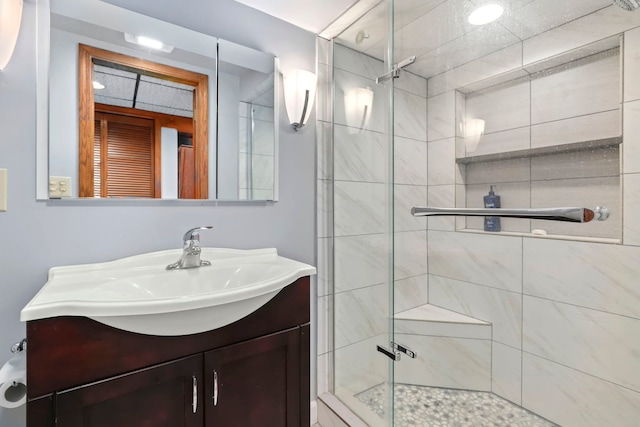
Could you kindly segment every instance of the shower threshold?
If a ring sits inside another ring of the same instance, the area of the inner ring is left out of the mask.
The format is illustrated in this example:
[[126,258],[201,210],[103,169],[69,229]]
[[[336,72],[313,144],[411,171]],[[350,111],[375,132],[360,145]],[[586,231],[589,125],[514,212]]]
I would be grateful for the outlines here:
[[[483,427],[487,426],[498,427],[558,427],[557,425],[533,413],[490,392],[473,391],[410,385],[404,384],[396,384],[394,388],[395,414],[395,427]],[[356,395],[357,399],[382,418],[384,417],[384,384],[380,384]]]

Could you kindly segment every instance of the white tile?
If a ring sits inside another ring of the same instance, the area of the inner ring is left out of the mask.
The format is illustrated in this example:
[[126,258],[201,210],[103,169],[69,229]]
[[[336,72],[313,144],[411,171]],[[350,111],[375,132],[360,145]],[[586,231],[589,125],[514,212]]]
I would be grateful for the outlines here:
[[429,272],[431,274],[516,292],[522,292],[522,239],[518,237],[455,232],[429,231],[428,236]]
[[400,232],[394,233],[394,269],[395,273],[394,278],[397,280],[422,275],[427,273],[427,252],[426,231],[410,231],[408,232]]
[[326,295],[328,296],[318,297],[317,302],[318,319],[317,330],[317,354],[320,355],[324,354],[332,350],[333,344],[333,333],[334,329],[333,324],[333,295]]
[[640,246],[640,224],[637,220],[640,215],[640,174],[624,174],[624,219],[623,241],[625,245],[629,245]]
[[376,77],[384,74],[384,62],[346,47],[335,43],[333,52],[334,54],[334,67],[344,70],[375,81]]
[[456,324],[491,326],[488,322],[484,321],[450,310],[431,304],[424,304],[417,307],[397,313],[396,313],[394,317],[396,321],[421,321],[425,323]]
[[318,356],[317,359],[317,393],[318,395],[329,392],[333,388],[331,384],[333,376],[333,353],[329,352]]
[[428,80],[428,96],[432,97],[448,91],[468,86],[477,82],[515,70],[522,66],[522,43],[516,43],[516,44],[463,65],[433,77]]
[[604,6],[602,0],[583,0],[579,2],[559,2],[556,0],[536,0],[528,3],[522,7],[505,11],[505,16],[500,20],[501,24],[521,39],[525,40],[533,36],[544,32],[560,25],[601,9]]
[[319,238],[317,241],[317,272],[318,296],[324,296],[333,293],[333,238]]
[[427,96],[427,81],[425,78],[407,71],[401,72],[401,78],[394,80],[394,87],[414,94],[424,98],[428,97]]
[[501,86],[467,96],[466,111],[467,122],[472,119],[480,119],[485,121],[485,134],[497,132],[509,129],[521,128],[530,124],[530,84],[528,80],[523,81],[517,81],[511,84]]
[[491,325],[487,324],[451,323],[436,322],[419,320],[395,320],[394,325],[394,333],[399,334],[438,337],[491,340]]
[[519,405],[521,404],[522,398],[521,387],[522,389],[522,351],[499,343],[494,341],[492,344],[492,392]]
[[434,141],[448,138],[456,137],[456,92],[452,91],[428,99],[427,109],[428,117],[428,141]]
[[640,172],[640,101],[636,101],[623,104],[624,108],[623,153],[623,173],[635,173]]
[[253,169],[253,189],[270,190],[274,188],[274,156],[258,155],[253,155],[252,163]]
[[587,150],[583,150],[579,152],[562,153],[531,158],[531,178],[533,181],[540,180],[582,178],[597,177],[617,177],[620,173],[620,151],[618,146]]
[[334,126],[334,171],[335,179],[345,181],[380,182],[385,182],[389,174],[389,165],[386,136],[380,133],[363,130],[358,133],[350,133],[353,128],[338,125]]
[[427,141],[427,100],[421,97],[402,90],[395,89],[394,94],[394,131],[396,135],[421,141]]
[[318,64],[317,67],[318,74],[316,100],[316,120],[327,122],[331,122],[332,118],[331,110],[331,71],[329,66],[325,64]]
[[[434,207],[444,207],[455,208],[456,186],[454,185],[441,185],[439,186],[429,186],[428,189],[427,206]],[[428,228],[434,230],[455,231],[455,217],[430,217],[428,220]]]
[[332,151],[333,147],[332,138],[331,124],[326,122],[317,121],[316,124],[317,152],[317,179],[321,179],[325,180],[333,178],[333,158]]
[[535,229],[544,229],[550,234],[610,238],[614,239],[619,238],[621,233],[620,190],[620,176],[610,177],[587,178],[558,180],[536,181],[531,182],[531,207],[535,208],[575,206],[593,208],[597,206],[607,206],[611,211],[611,215],[607,221],[594,221],[587,223],[564,223],[551,221],[533,220],[531,225]]
[[466,181],[467,185],[480,184],[497,184],[515,182],[528,182],[531,178],[531,159],[527,158],[521,159],[514,159],[472,163],[466,166]]
[[396,184],[427,185],[427,143],[423,141],[417,141],[410,139],[395,136],[394,139],[395,164],[394,171],[395,177],[394,181]]
[[[466,207],[466,185],[456,185],[456,207]],[[467,228],[466,221],[466,217],[462,216],[458,216],[460,217],[456,217],[456,230],[462,230]]]
[[321,427],[349,427],[349,425],[347,424],[320,400],[318,407],[318,420]]
[[599,11],[569,22],[559,27],[533,37],[524,41],[524,49],[523,53],[525,65],[546,59],[559,54],[620,33],[640,25],[640,14],[630,13],[617,6],[612,5]]
[[394,228],[395,232],[408,231],[423,230],[427,228],[427,218],[423,217],[414,217],[411,213],[411,208],[415,206],[424,206],[427,202],[427,186],[394,185]]
[[431,275],[430,276],[429,303],[451,310],[491,323],[493,330],[493,340],[517,348],[521,348],[522,310],[522,296],[515,293]]
[[333,234],[333,203],[332,196],[333,192],[332,185],[332,181],[326,180],[317,180],[317,234],[319,238],[331,237]]
[[640,267],[636,264],[640,256],[640,248],[600,243],[593,243],[528,238],[524,240],[524,260],[523,269],[525,294],[633,317],[640,318],[640,290],[637,285],[637,280],[640,275]]
[[624,34],[624,98],[625,102],[640,99],[640,81],[638,77],[640,74],[640,28],[635,28],[635,29],[628,31]]
[[[391,360],[382,356],[378,357],[374,357],[376,345],[381,345],[388,348],[390,340],[388,333],[380,336],[368,339],[355,344],[340,348],[335,350],[335,387],[338,398],[344,393],[352,396],[374,386],[386,382],[388,375],[388,369],[387,365]],[[366,354],[372,354],[372,357],[362,357]]]
[[532,124],[536,124],[618,109],[620,105],[620,63],[619,50],[615,49],[558,67],[531,81],[531,118]]
[[428,275],[422,275],[395,281],[394,290],[394,311],[399,312],[413,308],[428,303]]
[[523,364],[523,405],[528,409],[562,426],[599,427],[607,426],[626,427],[636,427],[639,419],[640,393],[638,393],[586,374],[525,353]]
[[383,284],[354,290],[336,293],[334,297],[334,304],[335,316],[334,320],[335,340],[335,350],[373,337],[383,333],[389,328],[390,307],[389,300],[389,285]]
[[395,334],[394,338],[417,353],[417,359],[403,358],[402,363],[395,365],[394,374],[394,380],[399,383],[440,387],[489,391],[491,387],[491,341],[487,340],[452,338],[398,334]]
[[490,133],[486,133],[479,136],[468,136],[464,138],[464,143],[466,156],[474,156],[507,152],[529,149],[531,142],[531,128],[527,126],[525,127]]
[[328,40],[321,37],[316,37],[316,47],[317,53],[316,51],[318,63],[323,64],[330,64],[329,57],[331,49],[331,41]]
[[429,185],[452,185],[456,183],[455,155],[456,147],[456,143],[455,138],[441,140],[428,143],[428,181]]
[[463,138],[465,135],[466,107],[466,96],[463,92],[455,91],[455,136]]
[[634,338],[640,336],[640,320],[534,297],[524,296],[524,312],[523,343],[525,351],[555,362],[640,392],[640,372],[637,368],[637,356],[640,352],[640,340]]
[[383,184],[378,184],[343,181],[335,181],[334,186],[334,224],[335,236],[382,233],[389,228],[388,219],[388,188]]
[[601,113],[597,113],[535,125],[531,127],[531,148],[543,147],[587,141],[618,137],[621,135],[621,111],[618,109]]
[[390,240],[387,235],[381,234],[377,235],[369,235],[342,237],[335,238],[335,291],[337,292],[384,283],[389,279]]

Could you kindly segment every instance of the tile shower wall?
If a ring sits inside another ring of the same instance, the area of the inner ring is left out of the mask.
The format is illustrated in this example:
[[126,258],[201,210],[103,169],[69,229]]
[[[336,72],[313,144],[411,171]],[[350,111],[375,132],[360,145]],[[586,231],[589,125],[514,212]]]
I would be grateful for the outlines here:
[[[398,239],[398,253],[412,253],[410,248],[426,233],[426,264],[416,258],[413,266],[398,264],[397,269],[408,277],[396,281],[396,310],[404,310],[426,302],[493,323],[491,391],[564,426],[635,426],[640,418],[640,382],[636,369],[640,328],[640,290],[638,286],[640,250],[640,199],[640,53],[640,27],[624,32],[623,65],[623,143],[620,147],[621,166],[616,152],[594,153],[608,176],[607,168],[619,168],[620,198],[612,207],[622,209],[622,244],[617,244],[455,232],[456,224],[452,219],[423,220],[402,214],[412,205],[425,203],[452,207],[466,203],[463,174],[455,165],[456,150],[459,155],[462,138],[456,111],[463,111],[461,97],[454,89],[513,69],[553,54],[599,40],[604,35],[583,30],[604,26],[611,35],[635,26],[630,15],[618,16],[617,10],[608,8],[428,80],[428,98],[424,107],[427,111],[426,142],[408,131],[408,119],[396,127],[395,150],[396,230],[405,237]],[[357,308],[376,303],[376,289],[383,274],[378,263],[385,253],[363,253],[362,247],[375,248],[383,244],[379,232],[349,236],[347,228],[336,239],[336,277],[345,279],[335,290],[343,295],[344,312],[337,317],[358,319]],[[330,180],[333,176],[331,147],[330,115],[327,108],[318,134],[319,231],[318,248],[323,306],[331,309],[331,252],[332,206]],[[378,366],[367,365],[363,356],[373,345],[368,333],[353,327],[353,331],[343,331],[336,357],[340,372],[351,370],[354,389],[373,384]],[[522,180],[523,163],[528,169],[537,161],[537,176],[557,177],[557,173],[567,173],[565,154],[552,158],[500,161],[500,174],[516,184]],[[365,162],[349,164],[357,170],[342,169],[343,194],[348,194],[350,184],[371,184],[358,207],[376,201],[376,171],[366,170],[378,158],[373,154]],[[367,78],[375,60],[345,50],[339,54],[359,59],[351,70],[336,71],[336,77]],[[537,132],[524,122],[517,133],[499,135],[512,130],[495,128],[494,136],[515,145]],[[325,353],[320,354],[319,366],[324,358],[326,375],[318,381],[330,389],[330,345],[333,326],[329,325],[324,334]],[[479,183],[490,183],[495,167],[467,170]],[[613,128],[615,120],[602,113],[600,125],[589,132]],[[417,103],[421,92],[411,88],[412,99],[401,93],[395,99]],[[374,231],[377,219],[353,225]],[[323,63],[321,54],[320,76],[328,74],[328,55]],[[379,148],[374,137],[367,140],[372,154]],[[566,132],[569,123],[560,119],[555,123]],[[411,276],[413,268],[426,273]],[[591,123],[575,125],[576,130]]]
[[[497,174],[505,184],[498,187],[519,203],[530,203],[537,191],[544,192],[546,199],[557,205],[566,200],[553,200],[554,193],[565,178],[578,179],[584,183],[576,191],[586,194],[607,179],[613,181],[605,193],[613,209],[623,209],[620,244],[469,233],[429,228],[429,303],[493,323],[492,391],[563,426],[635,426],[640,418],[640,378],[637,371],[638,337],[640,330],[640,289],[636,281],[640,274],[640,228],[635,220],[640,214],[640,106],[640,84],[636,78],[640,72],[640,27],[624,33],[622,88],[623,142],[619,150],[595,150],[584,155],[581,165],[572,164],[571,154],[488,162],[481,167],[466,166],[466,178],[480,185],[478,190],[468,188],[459,203],[469,203],[469,196],[480,200]],[[530,117],[540,121],[549,120],[566,134],[579,131],[602,137],[613,136],[619,128],[619,118],[609,116],[609,111],[620,108],[618,59],[609,52],[585,61],[596,75],[611,73],[602,84],[617,83],[609,89],[613,98],[608,101],[590,89],[577,108],[590,109],[575,114],[589,114],[586,123],[571,123],[558,115],[555,108],[541,109],[534,100],[530,111],[523,110],[533,90],[514,83],[495,95],[518,101],[504,110],[501,117],[511,123],[506,128],[498,123],[487,129],[497,143],[509,144],[507,149],[521,149],[521,142],[545,144],[556,129],[540,133],[541,127],[530,126]],[[441,90],[451,81],[438,76],[429,80],[429,106],[441,105],[440,110],[429,109],[429,123],[442,121],[439,117],[455,118],[451,105],[454,92]],[[430,178],[452,180],[455,154],[442,148],[429,152]],[[544,223],[522,224],[515,221],[502,223],[510,230],[527,232],[530,226],[542,229]],[[552,185],[529,191],[529,179],[551,180]],[[473,101],[466,103],[466,114],[487,110]],[[583,82],[596,80],[582,68],[585,74],[578,73],[570,79]],[[604,113],[594,112],[594,97],[607,106]],[[556,84],[555,93],[560,93],[573,83],[567,81]],[[459,200],[464,176],[461,172],[457,178]],[[438,134],[452,136],[456,124]],[[560,224],[555,232],[561,234],[567,225]],[[498,101],[485,98],[482,102],[492,104]],[[555,106],[565,101],[545,101]]]

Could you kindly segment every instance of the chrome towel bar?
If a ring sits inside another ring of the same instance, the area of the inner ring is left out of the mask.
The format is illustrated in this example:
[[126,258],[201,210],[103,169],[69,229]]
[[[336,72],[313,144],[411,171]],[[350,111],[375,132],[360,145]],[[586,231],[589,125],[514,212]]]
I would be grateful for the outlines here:
[[609,218],[610,212],[608,208],[604,207],[598,207],[591,209],[576,207],[548,208],[544,209],[505,209],[483,208],[449,208],[427,207],[413,207],[411,210],[412,215],[417,217],[424,216],[475,216],[521,218],[584,223],[594,220],[603,221]]

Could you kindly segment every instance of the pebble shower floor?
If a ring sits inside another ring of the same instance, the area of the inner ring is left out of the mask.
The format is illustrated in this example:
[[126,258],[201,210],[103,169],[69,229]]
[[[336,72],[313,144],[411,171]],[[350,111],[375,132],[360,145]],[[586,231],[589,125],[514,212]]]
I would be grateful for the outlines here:
[[[558,427],[557,425],[489,392],[483,392],[397,384],[394,389],[395,411],[395,427]],[[379,416],[384,418],[384,385],[380,384],[355,396]]]

